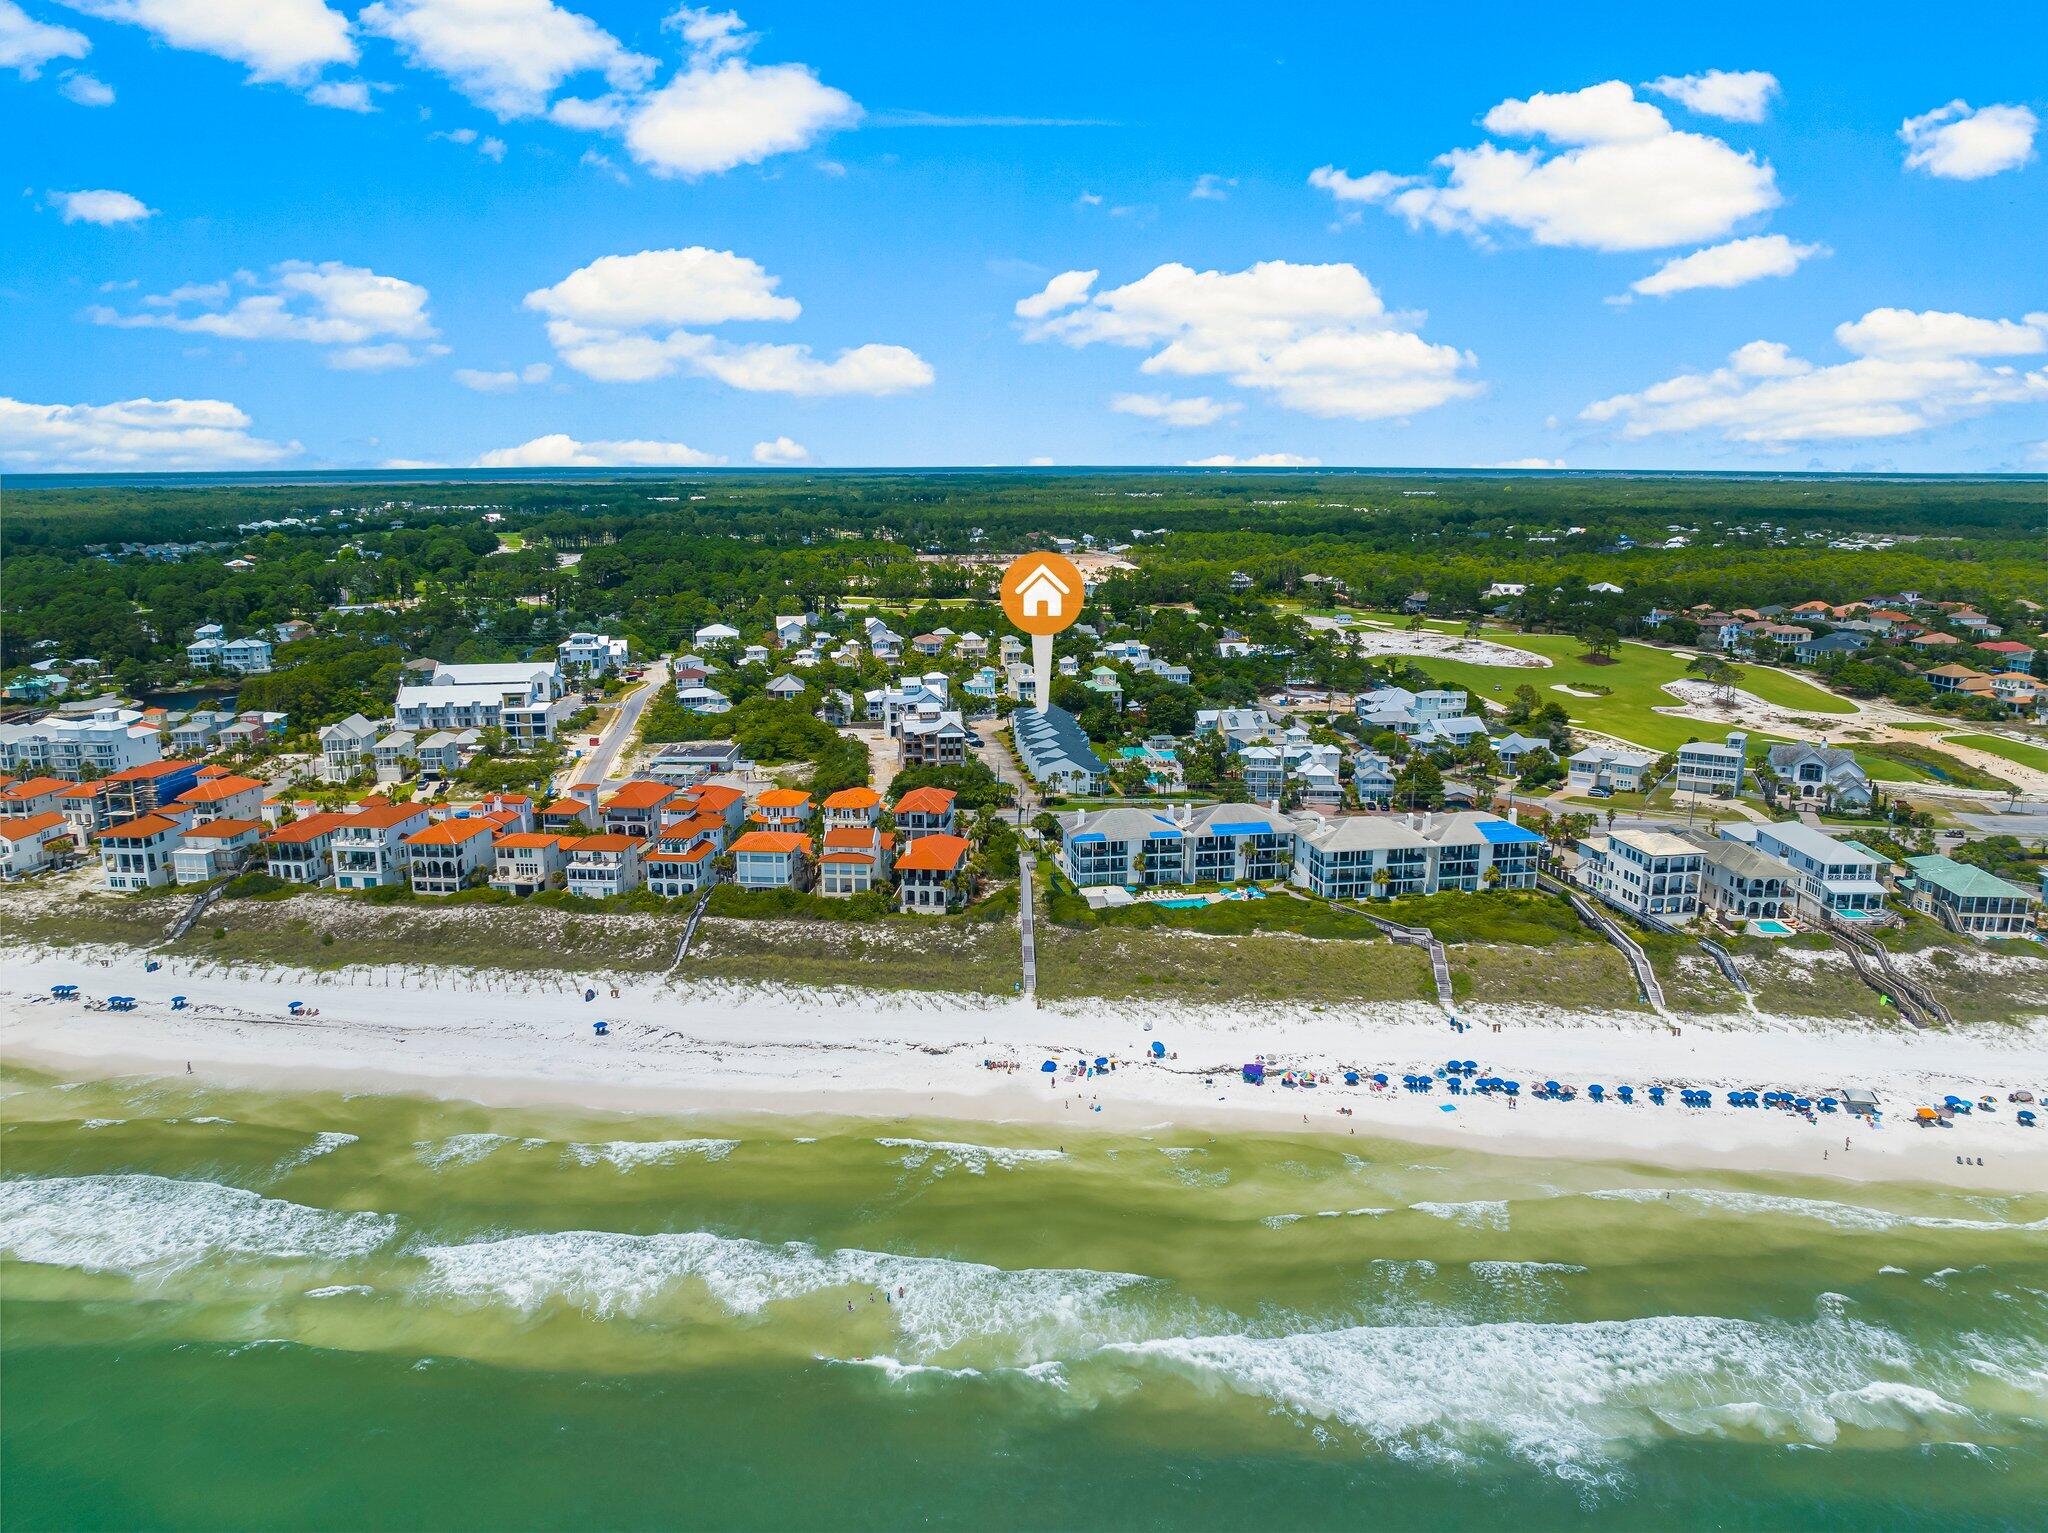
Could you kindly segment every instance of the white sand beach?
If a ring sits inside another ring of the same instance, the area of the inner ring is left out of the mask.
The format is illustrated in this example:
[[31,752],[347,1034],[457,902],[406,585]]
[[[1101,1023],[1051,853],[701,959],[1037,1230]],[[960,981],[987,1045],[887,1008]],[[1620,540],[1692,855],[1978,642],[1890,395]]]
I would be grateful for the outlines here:
[[[11,953],[0,995],[0,1060],[73,1076],[192,1073],[220,1084],[274,1089],[409,1092],[503,1104],[566,1104],[602,1109],[747,1114],[935,1117],[1130,1130],[1158,1124],[1384,1135],[1506,1152],[2022,1190],[2048,1189],[2048,1129],[2019,1129],[2006,1093],[2048,1086],[2048,1031],[1975,1027],[1948,1035],[1748,1017],[1670,1027],[1636,1016],[1473,1009],[1461,1034],[1423,1004],[1334,1009],[1143,1008],[1103,1003],[1057,1007],[908,993],[841,993],[637,979],[526,976],[417,968],[309,973],[172,960],[150,973],[133,950],[43,952]],[[1884,1109],[1880,1124],[1719,1105],[1726,1089],[1786,1089],[1817,1097],[1847,1087],[1875,1090]],[[1636,1104],[1529,1101],[1526,1088],[1550,1078],[1575,1086],[1681,1084],[1713,1088],[1717,1105],[1704,1111]],[[1399,1090],[1402,1073],[1433,1070],[1455,1056],[1525,1084],[1521,1103]],[[1262,1055],[1274,1069],[1386,1071],[1396,1088],[1246,1086],[1238,1067]],[[1915,1127],[1911,1110],[1949,1094],[1996,1097],[1997,1109],[1941,1130]],[[77,983],[86,996],[134,995],[138,1009],[119,1014],[48,999],[54,984]],[[1121,1062],[1115,1071],[1075,1080],[1066,1067],[1101,1056]],[[291,1019],[292,999],[319,1014]]]

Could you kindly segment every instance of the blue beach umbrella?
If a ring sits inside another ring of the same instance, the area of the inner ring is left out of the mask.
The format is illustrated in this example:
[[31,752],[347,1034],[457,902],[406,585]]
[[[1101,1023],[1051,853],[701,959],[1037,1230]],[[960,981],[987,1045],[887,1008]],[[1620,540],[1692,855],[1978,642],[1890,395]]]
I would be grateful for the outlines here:
[[1163,1042],[1159,1041],[1154,1041],[1151,1045],[1151,1052],[1154,1058],[1163,1058],[1166,1053],[1166,1048]]
[[1048,1059],[1042,1064],[1041,1069],[1042,1073],[1057,1073],[1058,1066],[1055,1061]]
[[1360,1082],[1360,1077],[1358,1072],[1354,1071],[1345,1071],[1343,1077],[1345,1085],[1357,1086]]

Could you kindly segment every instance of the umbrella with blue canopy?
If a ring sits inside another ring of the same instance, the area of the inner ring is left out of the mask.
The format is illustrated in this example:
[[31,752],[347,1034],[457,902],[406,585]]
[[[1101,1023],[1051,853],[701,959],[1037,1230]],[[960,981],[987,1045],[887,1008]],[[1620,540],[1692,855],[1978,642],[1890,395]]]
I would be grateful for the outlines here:
[[1163,1058],[1167,1052],[1164,1042],[1154,1040],[1149,1048],[1154,1058]]
[[1057,1073],[1058,1067],[1055,1061],[1048,1059],[1041,1065],[1041,1072],[1051,1074]]

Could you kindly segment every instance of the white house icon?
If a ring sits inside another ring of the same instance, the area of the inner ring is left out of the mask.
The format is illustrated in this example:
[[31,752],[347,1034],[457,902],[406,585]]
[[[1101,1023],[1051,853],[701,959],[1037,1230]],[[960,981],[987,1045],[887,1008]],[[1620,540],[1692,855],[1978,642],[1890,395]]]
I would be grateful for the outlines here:
[[1070,594],[1069,587],[1044,566],[1040,566],[1018,587],[1017,597],[1025,616],[1057,618],[1063,614],[1065,598]]

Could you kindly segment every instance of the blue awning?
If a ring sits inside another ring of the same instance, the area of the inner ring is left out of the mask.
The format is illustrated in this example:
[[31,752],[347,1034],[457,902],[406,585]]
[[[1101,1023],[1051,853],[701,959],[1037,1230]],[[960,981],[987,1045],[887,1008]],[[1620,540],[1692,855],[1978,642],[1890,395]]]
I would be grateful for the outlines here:
[[1268,822],[1230,822],[1214,824],[1209,827],[1206,833],[1214,835],[1273,834],[1273,827]]
[[1540,835],[1516,824],[1505,821],[1480,821],[1477,827],[1483,839],[1490,844],[1501,845],[1540,843],[1543,839]]
[[1075,834],[1069,839],[1074,843],[1100,843],[1106,841],[1106,836],[1099,832]]

